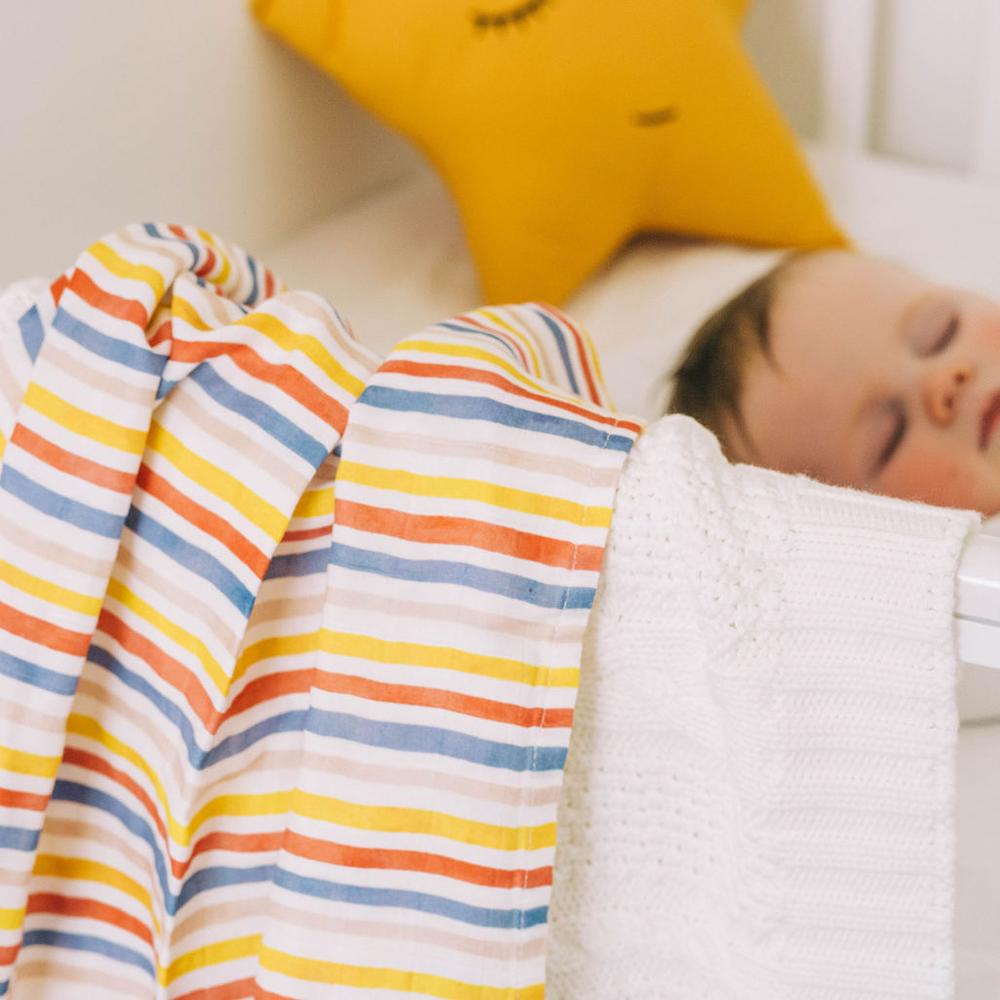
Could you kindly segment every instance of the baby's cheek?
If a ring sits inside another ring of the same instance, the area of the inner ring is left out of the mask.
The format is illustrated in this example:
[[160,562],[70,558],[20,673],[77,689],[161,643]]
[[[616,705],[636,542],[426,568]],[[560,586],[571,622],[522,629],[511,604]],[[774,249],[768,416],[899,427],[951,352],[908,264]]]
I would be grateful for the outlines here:
[[981,509],[1000,493],[1000,468],[993,470],[992,476],[977,456],[962,457],[934,449],[913,451],[882,476],[881,489],[890,495],[943,506]]

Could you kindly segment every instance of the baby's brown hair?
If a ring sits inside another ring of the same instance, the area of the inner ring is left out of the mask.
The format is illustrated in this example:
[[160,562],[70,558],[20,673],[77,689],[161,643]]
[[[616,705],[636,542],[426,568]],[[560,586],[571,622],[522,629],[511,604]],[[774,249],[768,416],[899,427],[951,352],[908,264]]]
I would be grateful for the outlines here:
[[680,413],[690,416],[713,432],[719,440],[724,453],[729,453],[728,440],[729,420],[744,434],[740,401],[743,369],[755,350],[769,358],[769,326],[772,305],[778,288],[796,263],[815,251],[793,251],[771,269],[748,285],[712,313],[696,330],[677,366],[667,377],[675,382],[665,410],[668,414]]

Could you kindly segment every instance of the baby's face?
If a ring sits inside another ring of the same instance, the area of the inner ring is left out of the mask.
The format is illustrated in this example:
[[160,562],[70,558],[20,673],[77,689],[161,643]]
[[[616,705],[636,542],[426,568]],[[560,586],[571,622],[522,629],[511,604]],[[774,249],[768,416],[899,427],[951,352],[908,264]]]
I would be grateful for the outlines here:
[[829,252],[795,264],[777,293],[771,312],[771,358],[753,355],[744,371],[741,404],[747,436],[744,441],[734,427],[727,428],[734,459],[787,472],[806,473],[822,481],[945,506],[968,508],[987,514],[1000,513],[1000,304],[980,295],[933,283],[891,263],[847,252]]

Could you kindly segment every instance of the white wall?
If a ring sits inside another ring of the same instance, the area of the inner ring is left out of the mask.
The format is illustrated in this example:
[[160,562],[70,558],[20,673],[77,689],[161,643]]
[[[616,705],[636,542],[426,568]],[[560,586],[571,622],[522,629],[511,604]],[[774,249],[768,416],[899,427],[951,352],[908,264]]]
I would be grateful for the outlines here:
[[218,231],[251,249],[269,244],[309,220],[399,175],[416,161],[409,148],[354,107],[331,83],[261,32],[251,20],[245,0],[0,0],[0,282],[33,273],[54,274],[71,264],[78,251],[105,232],[124,223],[149,219],[190,222]]
[[976,167],[980,112],[994,104],[1000,120],[1000,91],[989,95],[984,86],[1000,87],[1000,74],[990,74],[991,63],[1000,63],[1000,52],[990,50],[1000,45],[1000,30],[991,34],[990,21],[999,22],[1000,0],[754,0],[743,36],[763,78],[796,131],[806,139],[818,139],[823,133],[823,74],[838,70],[822,64],[824,16],[836,7],[870,12],[874,23],[871,110],[867,131],[868,148],[873,152],[913,162],[964,171]]

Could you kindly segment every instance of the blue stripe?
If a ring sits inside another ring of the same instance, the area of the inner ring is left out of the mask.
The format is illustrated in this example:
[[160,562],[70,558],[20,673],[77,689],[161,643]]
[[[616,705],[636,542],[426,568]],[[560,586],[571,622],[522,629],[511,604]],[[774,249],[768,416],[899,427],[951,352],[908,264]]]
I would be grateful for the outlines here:
[[21,316],[18,322],[24,347],[33,362],[37,359],[44,337],[44,328],[37,305],[33,305]]
[[303,431],[292,421],[270,406],[261,398],[252,396],[237,389],[227,382],[209,364],[201,364],[193,370],[189,377],[202,387],[206,393],[221,405],[255,424],[263,431],[316,468],[324,461],[330,451],[328,447]]
[[181,380],[179,379],[171,380],[161,379],[158,388],[156,397],[158,401],[166,397],[169,393]]
[[183,710],[140,675],[130,670],[95,641],[90,650],[88,658],[92,663],[107,670],[152,705],[168,723],[172,724],[184,746],[187,758],[194,770],[203,770],[235,754],[272,733],[302,731],[306,720],[306,709],[298,709],[269,717],[241,732],[231,735],[205,752],[198,746],[191,721]]
[[23,947],[27,948],[36,945],[42,945],[96,953],[121,963],[137,966],[148,974],[151,978],[155,977],[155,969],[152,962],[137,951],[93,935],[72,934],[60,931],[41,929],[27,931],[23,937]]
[[326,900],[376,907],[398,907],[421,912],[434,914],[467,924],[482,927],[513,929],[533,927],[547,922],[547,907],[543,906],[525,910],[512,909],[504,910],[472,906],[439,896],[406,890],[375,888],[337,883],[307,877],[279,868],[274,872],[273,881],[279,887],[304,895]]
[[[146,346],[136,346],[116,337],[112,337],[102,333],[60,308],[52,321],[52,326],[95,355],[122,365],[133,370],[159,377],[167,360],[166,356],[157,354]],[[142,332],[136,326],[137,336]]]
[[265,578],[269,579],[306,576],[325,572],[330,560],[328,549],[325,543],[322,548],[304,552],[274,557],[270,562]]
[[0,849],[7,849],[30,852],[36,849],[40,836],[40,830],[22,828],[10,826],[0,827]]
[[426,583],[452,584],[521,601],[542,607],[584,609],[592,608],[595,595],[595,588],[564,588],[517,575],[473,566],[467,563],[442,560],[419,560],[407,559],[333,542],[330,549],[330,562],[338,566],[357,571],[373,573],[390,578]]
[[571,419],[525,409],[480,396],[467,396],[410,391],[370,383],[359,398],[359,402],[378,408],[400,412],[420,412],[457,419],[476,419],[514,428],[575,440],[590,446],[628,453],[634,443],[632,438],[617,435],[608,430],[594,428],[577,419]]
[[253,884],[272,881],[275,865],[269,864],[247,868],[235,868],[216,866],[199,870],[188,877],[183,884],[179,893],[174,899],[172,913],[178,913],[193,898],[203,892],[227,886]]
[[170,915],[175,911],[171,908],[172,898],[168,882],[164,853],[157,833],[146,818],[129,808],[113,795],[80,782],[59,779],[55,782],[51,796],[53,800],[71,802],[102,811],[113,816],[134,836],[138,837],[149,847],[158,882]]
[[119,538],[124,517],[93,508],[57,493],[35,482],[6,463],[0,473],[0,488],[40,511],[48,515],[103,537]]
[[225,738],[215,745],[203,756],[200,766],[204,769],[235,755],[274,733],[281,732],[301,732],[306,722],[307,709],[297,709],[268,717],[246,729]]
[[202,548],[187,541],[146,514],[132,507],[125,522],[132,531],[157,548],[174,561],[204,579],[212,585],[246,617],[250,614],[256,596],[222,563]]
[[532,311],[541,318],[549,329],[557,346],[568,379],[573,392],[580,396],[580,390],[575,375],[563,332],[549,314],[538,309]]
[[246,259],[252,280],[252,286],[249,294],[244,300],[247,305],[253,306],[257,305],[258,296],[262,288],[258,276],[257,264],[255,258],[247,253]]
[[156,708],[164,719],[173,724],[184,744],[188,759],[194,768],[200,768],[203,757],[203,753],[196,743],[193,727],[186,713],[140,675],[126,667],[114,656],[98,644],[100,638],[95,638],[88,653],[88,661],[107,670],[128,687],[137,693]]
[[558,770],[563,768],[567,753],[566,748],[552,747],[518,746],[475,737],[437,727],[372,720],[351,715],[311,708],[305,729],[319,736],[343,739],[366,745],[410,752],[427,753],[450,757],[485,766],[521,772]]
[[22,659],[0,649],[0,675],[58,694],[71,695],[75,693],[78,675],[65,675]]
[[488,331],[451,321],[443,321],[435,325],[455,332],[472,334],[477,338],[492,340],[498,344],[508,353],[519,368],[523,368],[523,361],[511,343],[499,335]]
[[199,265],[201,257],[201,252],[198,244],[185,238],[180,237],[168,231],[161,232],[157,225],[150,223],[144,223],[143,228],[147,234],[157,239],[181,244],[187,248],[190,254],[190,259],[186,266],[188,270],[193,272]]

